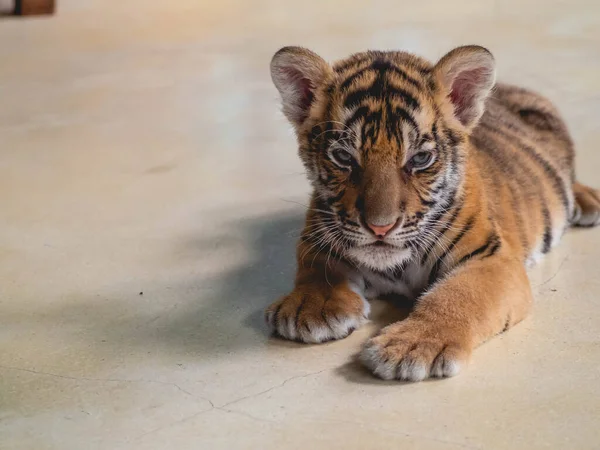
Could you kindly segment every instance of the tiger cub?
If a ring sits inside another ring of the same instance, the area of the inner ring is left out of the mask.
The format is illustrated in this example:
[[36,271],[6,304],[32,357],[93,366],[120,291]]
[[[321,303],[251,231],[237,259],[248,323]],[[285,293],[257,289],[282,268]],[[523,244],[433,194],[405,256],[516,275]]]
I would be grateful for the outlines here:
[[593,226],[600,222],[600,193],[575,181],[573,144],[566,127],[554,106],[546,99],[526,89],[495,83],[495,61],[490,51],[477,45],[455,48],[434,64],[406,52],[362,52],[331,65],[310,50],[287,46],[276,53],[271,61],[271,77],[281,96],[284,113],[296,130],[300,156],[313,188],[305,226],[297,250],[298,268],[293,291],[266,309],[266,322],[277,336],[313,344],[345,337],[367,320],[370,308],[366,298],[393,293],[417,299],[408,319],[391,324],[366,343],[360,360],[376,375],[384,379],[416,380],[457,375],[476,346],[524,319],[532,304],[532,294],[525,268],[557,244],[568,225]]

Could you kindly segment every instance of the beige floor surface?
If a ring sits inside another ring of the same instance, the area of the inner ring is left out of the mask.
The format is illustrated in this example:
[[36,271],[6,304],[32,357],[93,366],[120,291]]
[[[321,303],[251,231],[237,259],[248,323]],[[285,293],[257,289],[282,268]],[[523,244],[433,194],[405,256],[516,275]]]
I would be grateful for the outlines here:
[[600,229],[569,231],[560,247],[531,273],[537,300],[533,316],[511,331],[478,349],[468,370],[452,380],[402,384],[377,381],[351,361],[361,344],[390,314],[389,307],[376,302],[375,322],[342,341],[319,346],[305,346],[268,339],[262,320],[262,308],[290,287],[294,266],[293,254],[308,190],[290,130],[280,113],[267,68],[271,55],[284,44],[307,45],[331,60],[367,48],[410,50],[434,59],[457,44],[477,43],[490,47],[497,57],[500,78],[538,89],[553,99],[564,112],[577,142],[579,179],[600,187],[600,11],[596,1],[430,1],[144,0],[60,0],[57,17],[22,20],[0,19],[0,448],[5,449],[458,449],[600,449]]

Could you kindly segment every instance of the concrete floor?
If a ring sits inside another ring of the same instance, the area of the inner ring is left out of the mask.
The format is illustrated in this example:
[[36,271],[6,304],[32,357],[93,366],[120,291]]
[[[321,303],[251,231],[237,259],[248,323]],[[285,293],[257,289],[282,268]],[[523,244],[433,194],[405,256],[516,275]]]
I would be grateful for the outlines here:
[[375,301],[374,321],[345,340],[320,346],[306,346],[269,339],[262,321],[262,308],[290,288],[294,269],[294,250],[308,190],[290,128],[278,111],[277,94],[269,79],[268,62],[281,45],[304,44],[331,60],[367,48],[410,50],[434,59],[457,44],[476,43],[489,47],[497,57],[500,78],[538,89],[554,100],[565,114],[577,142],[579,179],[600,187],[600,10],[594,0],[387,2],[232,0],[127,1],[61,0],[55,18],[0,19],[0,421],[0,449],[366,449],[539,449],[597,449],[600,432],[600,277],[600,229],[569,231],[560,247],[530,273],[537,301],[531,318],[477,350],[470,367],[457,378],[407,385],[376,380],[351,361],[365,339],[394,314],[388,305]]

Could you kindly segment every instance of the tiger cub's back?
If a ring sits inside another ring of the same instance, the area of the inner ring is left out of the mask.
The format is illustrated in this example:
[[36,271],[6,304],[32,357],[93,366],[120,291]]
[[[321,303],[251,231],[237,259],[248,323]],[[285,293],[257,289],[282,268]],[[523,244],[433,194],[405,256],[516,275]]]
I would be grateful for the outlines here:
[[558,243],[574,213],[573,183],[574,179],[574,148],[566,126],[552,103],[543,97],[528,90],[508,85],[498,84],[487,101],[484,115],[471,136],[471,141],[475,149],[474,156],[486,185],[486,191],[496,218],[504,232],[505,238],[515,247],[524,260],[534,262]]

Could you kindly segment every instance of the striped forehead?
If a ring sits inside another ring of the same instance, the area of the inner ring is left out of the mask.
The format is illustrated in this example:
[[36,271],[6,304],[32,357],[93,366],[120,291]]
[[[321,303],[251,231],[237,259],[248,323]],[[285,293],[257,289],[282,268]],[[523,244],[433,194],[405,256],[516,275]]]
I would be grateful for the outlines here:
[[366,54],[361,61],[361,55],[356,56],[345,62],[338,63],[334,68],[337,73],[337,90],[339,94],[337,103],[338,121],[356,134],[361,146],[372,145],[383,140],[400,148],[410,134],[417,138],[431,128],[431,113],[432,107],[429,89],[430,69],[425,62],[413,59],[405,62],[392,60],[386,53],[381,54]]

